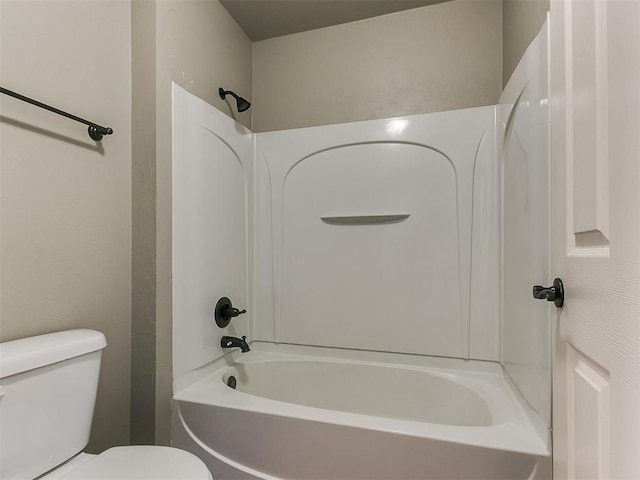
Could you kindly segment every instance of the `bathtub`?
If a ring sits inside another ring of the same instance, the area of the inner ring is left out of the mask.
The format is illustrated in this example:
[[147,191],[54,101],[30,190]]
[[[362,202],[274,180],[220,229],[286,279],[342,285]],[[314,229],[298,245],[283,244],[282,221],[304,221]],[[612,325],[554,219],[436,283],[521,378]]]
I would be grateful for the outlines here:
[[544,423],[523,401],[498,364],[441,358],[254,342],[250,353],[232,352],[206,367],[190,373],[176,383],[173,410],[172,444],[197,454],[207,465],[216,479],[445,479],[515,479],[544,478],[549,464],[549,436]]

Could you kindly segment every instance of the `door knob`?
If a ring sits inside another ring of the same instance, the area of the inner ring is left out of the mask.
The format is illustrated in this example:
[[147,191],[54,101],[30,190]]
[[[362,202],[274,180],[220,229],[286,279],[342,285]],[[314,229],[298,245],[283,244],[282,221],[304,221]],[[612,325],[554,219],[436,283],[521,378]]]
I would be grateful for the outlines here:
[[549,287],[545,287],[537,285],[533,287],[533,297],[536,299],[541,299],[546,300],[550,302],[554,302],[554,305],[558,308],[563,307],[564,297],[564,289],[562,280],[559,278],[554,278],[553,286]]

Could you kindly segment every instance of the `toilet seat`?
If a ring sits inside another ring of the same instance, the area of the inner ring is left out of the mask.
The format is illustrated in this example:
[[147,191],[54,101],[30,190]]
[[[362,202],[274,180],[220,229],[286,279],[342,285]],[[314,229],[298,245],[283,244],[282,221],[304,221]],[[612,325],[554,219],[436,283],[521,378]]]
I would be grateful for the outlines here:
[[[126,447],[115,447],[108,450],[83,462],[77,467],[57,478],[69,480],[212,480],[212,476],[203,462],[193,454],[176,448],[156,446],[128,446]],[[48,479],[49,475],[43,478]]]

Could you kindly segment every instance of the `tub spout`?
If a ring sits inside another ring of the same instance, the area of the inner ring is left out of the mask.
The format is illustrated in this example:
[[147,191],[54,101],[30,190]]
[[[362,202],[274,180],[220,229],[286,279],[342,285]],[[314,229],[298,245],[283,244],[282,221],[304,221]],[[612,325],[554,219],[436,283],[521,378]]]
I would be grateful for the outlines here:
[[222,336],[220,344],[222,348],[228,348],[239,347],[243,353],[250,351],[250,348],[246,341],[246,336],[242,336],[242,338],[233,337],[229,336]]

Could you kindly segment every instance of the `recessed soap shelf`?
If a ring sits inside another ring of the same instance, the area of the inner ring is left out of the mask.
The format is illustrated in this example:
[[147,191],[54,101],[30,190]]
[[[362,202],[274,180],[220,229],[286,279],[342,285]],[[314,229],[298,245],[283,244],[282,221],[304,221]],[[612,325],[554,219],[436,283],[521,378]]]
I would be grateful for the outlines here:
[[325,223],[335,225],[365,225],[386,224],[397,223],[403,221],[408,218],[411,214],[391,214],[389,215],[368,215],[346,216],[324,216],[319,218]]

